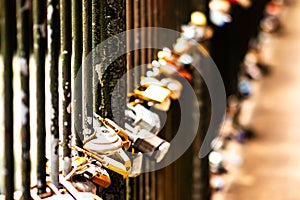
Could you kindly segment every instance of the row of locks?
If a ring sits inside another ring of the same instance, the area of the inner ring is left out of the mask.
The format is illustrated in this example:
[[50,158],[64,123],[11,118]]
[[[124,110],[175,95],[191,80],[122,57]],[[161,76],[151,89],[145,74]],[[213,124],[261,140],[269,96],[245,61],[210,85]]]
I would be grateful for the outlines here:
[[[31,192],[33,199],[80,199],[84,198],[91,199],[102,199],[96,195],[97,187],[107,188],[111,185],[111,180],[107,169],[119,174],[124,178],[135,177],[143,173],[143,158],[146,157],[154,163],[160,163],[165,157],[170,147],[170,142],[163,139],[159,132],[163,126],[163,120],[156,111],[161,111],[165,112],[169,110],[172,102],[179,99],[184,88],[182,80],[192,81],[192,75],[194,58],[190,51],[195,46],[199,47],[197,42],[202,42],[211,38],[214,32],[207,24],[206,16],[200,12],[194,12],[191,16],[191,20],[189,24],[183,25],[181,35],[176,41],[172,49],[168,48],[164,48],[157,53],[157,60],[153,60],[148,66],[145,76],[140,78],[140,86],[127,95],[127,103],[125,113],[125,122],[124,126],[115,122],[112,119],[104,118],[95,112],[93,118],[93,133],[84,139],[82,147],[76,146],[71,146],[76,155],[72,157],[72,169],[66,176],[60,175],[59,180],[61,187],[57,188],[48,181],[48,193],[38,195],[35,187]],[[224,26],[232,20],[230,14],[230,3],[237,3],[246,8],[251,5],[251,0],[211,0],[209,5],[210,11],[210,20],[217,26]],[[210,161],[211,172],[219,177],[227,170],[224,166],[224,158],[220,152],[223,150],[224,144],[223,142],[232,137],[232,131],[228,134],[220,134],[217,140],[222,143],[214,143],[212,146],[215,150],[209,155]],[[246,76],[252,79],[260,79],[262,71],[257,68],[255,53],[251,52],[246,56],[242,70]],[[261,29],[270,32],[279,24],[275,23],[273,10],[269,7],[269,15],[261,22]],[[248,79],[241,79],[239,85],[240,95],[245,98],[251,94],[251,86]],[[242,140],[243,134],[240,129],[233,133],[235,138]],[[211,185],[216,189],[220,189],[220,179]],[[231,113],[227,119],[232,123],[232,115],[236,114]]]
[[157,53],[157,60],[153,60],[149,66],[145,76],[140,78],[140,86],[128,94],[125,115],[125,123],[124,127],[108,118],[104,118],[96,113],[94,113],[93,120],[93,133],[84,138],[82,147],[72,145],[72,149],[75,154],[72,158],[72,168],[68,175],[59,175],[59,182],[62,187],[58,189],[48,181],[48,193],[37,195],[37,190],[35,186],[31,193],[34,200],[42,199],[102,199],[96,195],[97,187],[107,188],[112,183],[107,169],[119,174],[125,178],[139,176],[143,171],[143,157],[147,157],[151,161],[158,163],[162,161],[166,155],[170,147],[169,141],[162,139],[159,134],[163,125],[159,116],[155,111],[169,111],[172,101],[179,99],[184,88],[180,80],[184,79],[188,81],[192,81],[192,67],[193,57],[188,53],[192,46],[198,45],[195,41],[201,41],[209,39],[212,35],[212,30],[206,26],[206,18],[204,14],[200,12],[194,12],[191,16],[191,22],[187,25],[182,25],[182,33],[173,46],[172,50],[168,48],[164,48]]

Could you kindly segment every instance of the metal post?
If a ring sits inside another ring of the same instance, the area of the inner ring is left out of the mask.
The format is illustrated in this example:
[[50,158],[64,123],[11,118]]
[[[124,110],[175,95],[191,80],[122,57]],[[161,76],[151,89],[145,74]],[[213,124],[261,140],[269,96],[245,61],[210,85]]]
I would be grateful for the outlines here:
[[83,132],[84,138],[86,138],[91,134],[93,134],[88,131],[93,129],[92,128],[93,112],[93,107],[92,103],[93,99],[93,95],[91,87],[93,84],[92,68],[91,64],[92,64],[90,59],[86,59],[92,48],[92,44],[91,17],[91,1],[89,0],[83,0],[82,11],[83,11],[82,15],[83,23],[83,54],[84,58],[83,63],[83,127],[84,131]]
[[14,10],[14,0],[2,0],[1,11],[2,15],[1,40],[1,50],[3,58],[4,72],[3,76],[4,80],[4,122],[5,156],[5,192],[7,200],[13,200],[14,186],[14,165],[13,142],[13,74],[12,67],[13,49],[13,45],[11,45],[14,41],[14,36],[12,34],[14,27],[13,19],[15,16],[12,10]]
[[[101,75],[101,91],[100,114],[105,117],[112,118],[119,124],[124,124],[124,110],[126,101],[125,88],[116,88],[119,92],[118,96],[114,98],[115,103],[111,104],[111,95],[117,82],[126,71],[126,55],[121,56],[110,65],[108,67],[105,71],[100,67]],[[100,1],[100,14],[101,12],[100,21],[101,27],[100,31],[101,35],[101,41],[103,41],[110,37],[123,31],[125,31],[126,27],[126,15],[125,10],[126,0],[121,0],[119,1]],[[111,186],[102,192],[103,199],[118,199],[122,200],[125,199],[126,193],[125,192],[126,188],[124,179],[114,172],[110,174],[112,182]],[[113,56],[115,52],[109,50],[110,48],[106,49],[103,49],[105,56],[100,57],[106,62],[111,61]],[[118,40],[117,48],[126,48],[126,41]]]
[[48,0],[48,31],[49,35],[48,40],[49,58],[50,66],[50,81],[51,103],[51,121],[50,125],[51,139],[51,181],[57,188],[59,185],[59,94],[58,90],[59,84],[58,80],[59,72],[60,36],[60,26],[59,4],[59,0]]
[[91,72],[93,76],[93,111],[98,112],[100,111],[100,106],[101,102],[100,95],[100,84],[99,80],[98,75],[95,69],[96,66],[99,62],[99,55],[97,55],[96,47],[100,44],[101,40],[101,25],[100,21],[101,17],[100,12],[100,4],[99,0],[92,0],[92,49],[93,47],[92,56],[92,63],[93,69]]
[[[147,13],[146,6],[147,8],[146,2],[147,4],[146,0],[140,0],[140,22],[140,27],[146,27],[147,25]],[[142,65],[141,71],[141,75],[145,76],[146,70],[145,64],[147,64],[147,50],[146,48],[142,48],[140,51],[141,55],[141,59],[140,61],[143,66]],[[141,46],[146,46],[147,32],[144,30],[141,31],[141,37],[140,35],[141,41],[140,40]]]
[[134,0],[133,3],[133,17],[134,21],[133,25],[135,30],[134,31],[134,47],[138,50],[134,50],[134,88],[137,88],[139,85],[140,77],[141,73],[140,64],[141,52],[139,46],[140,48],[140,41],[141,37],[140,33],[141,32],[136,29],[140,28],[140,0]]
[[72,2],[72,35],[74,43],[74,56],[72,73],[73,73],[72,78],[73,82],[72,99],[72,123],[73,131],[76,137],[76,146],[82,146],[82,141],[80,137],[82,137],[82,100],[82,57],[83,53],[82,30],[82,1],[77,0]]
[[62,144],[63,148],[64,170],[63,174],[67,174],[70,170],[71,166],[71,158],[70,140],[72,128],[71,125],[71,66],[72,44],[72,35],[71,12],[71,0],[61,0],[60,5],[61,15],[60,19],[61,23],[61,51],[62,71],[61,69],[62,75],[62,87],[63,91],[62,106],[63,136]]
[[[127,58],[126,56],[127,63],[126,65],[127,71],[131,70],[133,66],[134,55],[133,52],[129,52],[132,48],[133,50],[133,40],[131,36],[132,35],[127,34],[126,43],[127,41],[126,47],[127,45]],[[133,29],[133,0],[126,0],[126,30],[130,30]],[[131,75],[131,73],[128,73],[127,76],[127,93],[132,92],[133,88],[133,81]]]
[[29,0],[20,0],[17,2],[18,24],[18,57],[20,78],[21,86],[20,84],[21,90],[21,121],[22,157],[21,167],[22,179],[22,185],[23,189],[22,194],[22,198],[25,200],[31,200],[30,191],[30,174],[31,170],[30,151],[30,126],[29,103],[29,67],[30,45],[30,40],[27,39],[30,37],[30,7]]
[[45,127],[45,63],[46,41],[47,32],[46,27],[46,0],[33,0],[34,12],[34,51],[35,55],[36,75],[36,92],[37,114],[37,149],[38,153],[37,158],[37,173],[38,193],[40,194],[46,192],[46,167],[45,144],[45,138],[46,134]]
[[[146,10],[148,18],[147,17],[148,22],[147,20],[148,27],[152,27],[154,26],[153,21],[153,2],[155,1],[151,0],[147,0],[146,5],[147,3],[147,12]],[[152,30],[149,30],[147,34],[148,38],[147,36],[147,41],[149,46],[152,46],[152,41],[153,43],[152,37],[153,33]],[[148,62],[150,62],[154,59],[153,55],[153,51],[152,49],[148,49]]]

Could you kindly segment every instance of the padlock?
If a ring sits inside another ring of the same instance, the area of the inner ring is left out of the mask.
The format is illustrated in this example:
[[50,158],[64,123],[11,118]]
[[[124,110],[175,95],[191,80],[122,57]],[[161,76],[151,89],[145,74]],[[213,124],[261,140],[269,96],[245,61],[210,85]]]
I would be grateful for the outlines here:
[[239,81],[238,86],[238,90],[241,97],[249,97],[252,93],[252,85],[250,81],[246,79],[243,79]]
[[136,153],[128,153],[128,155],[130,158],[132,165],[131,171],[129,177],[133,177],[132,178],[136,177],[140,175],[142,171],[143,159],[143,154],[140,152]]
[[226,183],[224,179],[221,175],[213,175],[210,179],[210,184],[212,188],[213,189],[217,191],[222,191],[224,188]]
[[[178,54],[176,55],[181,55],[185,53],[189,50],[191,45],[187,39],[188,39],[192,38],[194,34],[193,31],[194,30],[189,29],[188,26],[182,26],[181,29],[182,27],[183,36],[177,39],[175,44],[173,46],[174,53]],[[186,30],[184,29],[185,27],[187,28]]]
[[59,181],[60,183],[68,192],[74,199],[85,199],[90,200],[102,200],[101,198],[94,194],[89,192],[81,192],[77,191],[75,187],[60,174],[59,177]]
[[139,151],[150,157],[152,159],[156,161],[157,163],[161,161],[164,157],[168,151],[170,145],[171,144],[166,141],[155,135],[144,129],[139,130],[136,134],[128,133],[130,138],[133,142],[132,146]]
[[[164,111],[168,111],[171,104],[170,96],[172,92],[167,88],[156,85],[150,85],[148,86],[141,86],[137,89],[134,90],[134,92],[129,94],[129,104],[135,106],[133,105],[141,104],[146,107],[151,107],[153,106],[158,109]],[[134,101],[131,100],[134,99]]]
[[89,150],[83,149],[77,146],[73,146],[72,148],[77,151],[82,153],[91,158],[95,159],[100,162],[103,166],[104,167],[113,171],[123,176],[123,178],[127,178],[129,176],[131,168],[131,164],[130,160],[123,150],[121,148],[114,156],[118,157],[118,160],[122,160],[124,162],[123,163],[107,156],[105,155],[100,155],[97,153]]
[[125,115],[126,117],[131,119],[132,123],[132,125],[141,127],[155,134],[159,134],[157,133],[159,132],[161,127],[160,124],[160,120],[159,116],[155,113],[147,109],[143,106],[139,104],[133,106],[129,104],[127,105],[128,109],[126,110],[125,111]]
[[166,47],[164,48],[160,51],[158,51],[157,56],[159,60],[162,59],[167,60],[165,61],[173,62],[173,58],[174,60],[172,52],[169,48]]
[[181,26],[182,32],[182,36],[188,39],[194,39],[199,40],[205,36],[206,26],[207,22],[206,17],[203,12],[196,11],[192,13],[190,19],[191,17],[190,23],[187,25],[185,25]]
[[99,161],[93,160],[83,166],[81,169],[76,172],[76,175],[81,175],[90,180],[97,185],[102,187],[107,188],[111,183],[110,177],[106,170],[103,167],[102,169],[102,165]]
[[132,146],[139,151],[147,155],[153,159],[157,162],[160,162],[164,157],[167,152],[171,144],[164,140],[144,129],[141,130],[136,133],[130,133],[128,130],[127,132],[120,127],[112,121],[109,119],[105,118],[105,119],[95,113],[93,114],[108,128],[114,130],[117,134],[121,130],[123,131],[122,132],[126,133],[128,138],[133,142]]
[[238,4],[243,7],[245,8],[249,8],[252,4],[251,0],[226,0],[229,2],[234,4]]
[[[131,165],[130,161],[128,157],[122,149],[123,145],[125,149],[129,148],[130,144],[130,142],[126,133],[121,130],[114,130],[106,128],[102,126],[100,128],[97,124],[95,127],[94,125],[95,134],[96,132],[95,137],[85,144],[84,143],[84,148],[92,152],[103,155],[106,155],[105,159],[107,159],[107,161],[112,162],[117,165],[116,168],[118,171],[118,166],[126,170],[121,172],[123,176],[128,176],[130,169]],[[124,162],[122,163],[114,160],[113,157],[115,157],[122,160]],[[124,141],[120,138],[120,136],[122,137]]]
[[173,64],[174,63],[169,63],[165,60],[161,59],[159,60],[158,61],[159,65],[159,69],[160,73],[166,75],[168,77],[176,75],[177,72],[178,74],[178,72],[180,68],[180,67]]
[[233,20],[232,19],[229,13],[231,7],[229,2],[225,0],[213,0],[209,2],[210,14],[210,19],[216,26],[220,26],[221,27],[228,23],[229,23]]
[[157,103],[161,103],[165,101],[170,96],[171,92],[170,90],[159,85],[153,84],[151,84],[147,86],[145,85],[143,85],[137,89],[134,90],[134,93],[140,96],[140,98],[144,99],[148,101],[152,101]]
[[161,83],[163,83],[168,89],[172,91],[171,95],[169,96],[173,99],[176,100],[180,98],[183,87],[181,83],[177,80],[172,78],[163,78],[162,80],[161,78]]
[[84,144],[84,148],[89,150],[92,151],[96,152],[100,154],[110,155],[121,148],[122,148],[122,139],[114,132],[102,126],[103,127],[98,127],[94,128],[96,134],[94,137]]
[[143,99],[139,98],[140,96],[134,93],[129,93],[128,96],[128,101],[127,99],[128,104],[132,105],[130,106],[134,106],[138,104],[139,104],[143,106],[148,109],[150,109],[154,104],[154,102],[152,101],[147,101]]
[[77,174],[73,176],[71,181],[72,185],[79,191],[82,192],[89,192],[95,194],[96,194],[97,190],[97,188],[96,184],[95,184],[90,180],[83,176],[79,175],[77,175]]
[[191,14],[190,19],[191,24],[195,25],[196,26],[200,26],[198,27],[202,26],[203,27],[207,25],[207,21],[206,17],[204,13],[199,11],[195,11]]
[[168,77],[169,78],[164,78],[160,80],[157,79],[153,77],[142,77],[140,84],[144,86],[156,85],[167,88],[168,89],[171,91],[170,98],[174,99],[175,100],[179,98],[181,94],[182,88],[182,84],[178,81],[172,78]]
[[87,157],[77,156],[72,158],[72,169],[65,177],[65,179],[69,181],[80,168],[82,168],[87,162],[88,164],[88,159]]
[[[182,58],[186,58],[187,57],[183,57],[179,56],[174,62],[167,62],[166,60],[160,59],[159,61],[160,65],[159,69],[161,73],[166,75],[168,77],[174,77],[178,75],[182,77],[183,77],[189,81],[191,81],[191,75],[189,71],[188,70],[190,69],[191,65],[191,63],[186,63],[187,60],[183,60]],[[181,59],[179,58],[181,57]]]
[[227,173],[227,169],[224,167],[223,160],[223,156],[220,152],[216,151],[212,151],[209,155],[209,164],[211,172],[217,174],[222,174]]

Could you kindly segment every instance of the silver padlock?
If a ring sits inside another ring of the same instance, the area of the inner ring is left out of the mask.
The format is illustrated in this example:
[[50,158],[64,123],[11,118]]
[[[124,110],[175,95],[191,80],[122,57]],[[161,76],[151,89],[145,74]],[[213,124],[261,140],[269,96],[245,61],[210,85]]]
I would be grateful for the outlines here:
[[[110,129],[103,126],[99,127],[99,125],[94,122],[94,128],[95,132],[92,136],[84,145],[84,149],[88,150],[88,152],[92,157],[94,153],[102,156],[102,162],[103,166],[116,172],[122,174],[124,178],[128,177],[130,171],[131,165],[130,160],[122,148],[124,144],[126,149],[130,146],[130,142],[128,139],[123,141],[118,134],[122,135],[126,133],[116,133],[115,130]],[[77,147],[77,150],[81,150],[81,149]],[[95,156],[93,157],[98,160]],[[121,162],[116,160],[121,160]]]
[[119,134],[121,132],[127,138],[132,141],[132,147],[133,147],[139,151],[147,155],[157,162],[160,162],[164,157],[168,151],[170,145],[171,144],[150,132],[144,129],[139,130],[137,133],[133,133],[127,130],[125,130],[120,127],[111,120],[107,118],[103,118],[95,113],[93,114],[108,128],[115,131],[115,132]]
[[133,106],[129,104],[127,105],[128,109],[126,110],[125,111],[125,116],[129,118],[133,121],[132,125],[134,126],[138,126],[151,132],[157,135],[160,130],[161,126],[160,124],[160,120],[159,116],[155,113],[147,109],[143,106],[139,104]]
[[139,129],[131,127],[127,124],[126,129],[130,139],[133,141],[132,146],[132,147],[136,149],[140,152],[146,155],[157,162],[157,163],[161,161],[165,156],[169,149],[170,145],[170,143],[164,140],[148,131],[144,129]]
[[172,99],[176,99],[175,100],[180,98],[183,86],[182,85],[180,82],[172,78],[164,78],[161,80],[161,84],[162,82],[168,89],[172,91],[172,92],[170,96]]
[[129,153],[128,157],[129,155],[132,164],[131,171],[129,177],[136,177],[140,175],[142,171],[143,158],[143,154],[141,152],[135,153],[134,154],[130,153]]

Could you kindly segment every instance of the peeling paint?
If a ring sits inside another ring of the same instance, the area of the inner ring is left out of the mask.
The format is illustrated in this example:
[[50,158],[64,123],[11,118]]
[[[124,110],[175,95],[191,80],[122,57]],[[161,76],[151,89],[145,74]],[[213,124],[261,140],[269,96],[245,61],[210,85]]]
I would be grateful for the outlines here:
[[87,117],[87,120],[88,124],[92,124],[93,120],[93,118],[91,117]]
[[67,112],[70,113],[71,113],[71,103],[69,103],[69,104],[66,109],[67,109]]
[[64,174],[68,173],[71,169],[71,158],[67,157],[65,157],[63,158],[64,166]]
[[46,28],[46,24],[45,22],[41,24],[34,24],[34,29],[37,29],[37,34],[38,32],[37,37],[38,38],[40,38],[41,35],[42,38],[46,38],[46,34],[47,36],[46,32],[47,26]]
[[54,10],[53,5],[50,4],[47,9],[47,19],[50,20],[52,19],[53,13]]
[[23,99],[26,97],[26,93],[23,91],[22,90],[20,94],[22,101],[22,103],[20,105],[20,110],[19,110],[21,117],[21,123],[22,125],[26,125],[28,120],[27,117],[27,113],[28,115],[29,110],[28,106],[23,103]]
[[30,10],[31,4],[29,0],[27,0],[21,9],[22,12],[29,10]]
[[25,76],[28,76],[28,70],[29,72],[28,68],[27,61],[24,57],[20,57],[19,56],[18,61],[20,68],[21,74]]

